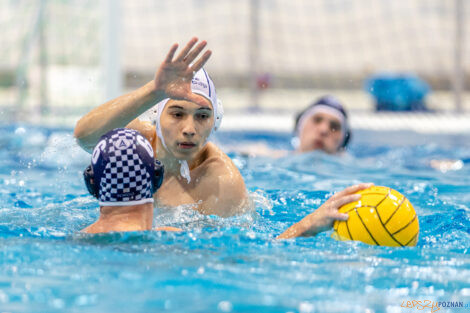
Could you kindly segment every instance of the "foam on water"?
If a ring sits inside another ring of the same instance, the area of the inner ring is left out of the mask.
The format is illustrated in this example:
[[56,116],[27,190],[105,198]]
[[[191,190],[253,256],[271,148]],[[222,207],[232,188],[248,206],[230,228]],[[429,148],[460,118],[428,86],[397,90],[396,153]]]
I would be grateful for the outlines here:
[[[77,233],[98,218],[98,205],[86,190],[81,176],[90,156],[75,145],[69,129],[49,129],[24,125],[1,128],[0,190],[0,307],[2,311],[29,312],[33,309],[39,312],[142,312],[157,311],[192,312],[400,312],[402,301],[420,300],[469,302],[470,261],[468,257],[470,241],[470,164],[464,163],[460,169],[443,172],[429,167],[429,161],[436,158],[464,158],[470,156],[469,137],[424,137],[412,144],[403,144],[391,134],[357,133],[349,157],[332,157],[319,153],[272,158],[247,156],[234,152],[229,153],[245,179],[254,209],[243,215],[229,218],[201,215],[187,206],[170,209],[156,208],[155,224],[182,227],[184,232],[135,232],[91,235]],[[417,246],[403,249],[370,246],[357,242],[340,242],[333,240],[328,231],[312,238],[278,241],[273,239],[289,226],[314,210],[334,192],[359,181],[369,181],[394,188],[408,196],[420,218],[420,238]],[[232,143],[264,141],[277,148],[289,148],[289,134],[235,133],[220,133],[218,138],[228,150]]]

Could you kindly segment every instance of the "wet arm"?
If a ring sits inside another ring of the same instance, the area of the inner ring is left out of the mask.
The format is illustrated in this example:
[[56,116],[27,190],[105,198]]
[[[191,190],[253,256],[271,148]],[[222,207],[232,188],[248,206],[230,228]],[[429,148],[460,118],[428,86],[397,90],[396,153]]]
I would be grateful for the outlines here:
[[240,175],[239,179],[228,178],[230,179],[223,179],[220,188],[219,198],[217,202],[213,204],[218,213],[217,214],[224,217],[232,216],[242,214],[247,210],[248,202],[248,194],[243,180]]
[[160,101],[166,98],[179,99],[185,99],[197,103],[206,103],[204,97],[192,93],[190,84],[195,72],[202,68],[211,55],[211,51],[209,50],[199,56],[206,45],[205,40],[196,45],[198,40],[195,36],[186,45],[179,54],[175,56],[178,44],[173,44],[170,49],[166,57],[158,69],[153,80],[140,88],[132,92],[105,103],[91,111],[79,120],[74,131],[74,135],[81,147],[90,152],[98,141],[101,135],[112,129],[119,127],[123,127]]
[[166,97],[164,91],[155,91],[154,82],[152,81],[138,89],[129,93],[107,102],[94,109],[81,118],[77,123],[74,131],[74,135],[81,147],[90,152],[98,141],[101,135],[112,129],[119,127],[124,127],[136,118],[141,114]]
[[314,236],[319,233],[331,229],[335,220],[340,220],[344,221],[348,219],[348,215],[339,212],[339,208],[349,203],[360,200],[361,195],[355,193],[359,191],[373,186],[373,183],[364,183],[349,187],[335,194],[331,197],[315,211],[309,214],[301,220],[291,226],[275,239],[286,239],[304,236]]
[[315,211],[314,213],[308,215],[300,221],[292,225],[276,238],[279,239],[286,239],[299,237],[303,236],[305,237],[310,236],[314,236],[322,231],[322,226],[319,221],[317,215],[314,215]]

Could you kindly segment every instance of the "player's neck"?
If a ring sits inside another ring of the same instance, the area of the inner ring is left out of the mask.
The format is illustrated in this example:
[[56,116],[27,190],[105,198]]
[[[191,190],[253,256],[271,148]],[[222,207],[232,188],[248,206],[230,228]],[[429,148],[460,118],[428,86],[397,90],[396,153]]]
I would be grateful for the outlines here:
[[153,203],[144,203],[144,204],[125,206],[100,206],[100,216],[99,220],[103,223],[107,224],[124,223],[122,222],[132,224],[138,226],[139,230],[151,229],[152,225],[153,215]]
[[[157,159],[164,165],[165,171],[165,175],[177,176],[180,175],[181,164],[179,159],[176,158],[173,154],[169,152],[164,148],[160,138],[157,138]],[[189,166],[189,169],[192,170],[200,165],[207,157],[208,152],[208,148],[207,143],[192,159],[187,161]]]

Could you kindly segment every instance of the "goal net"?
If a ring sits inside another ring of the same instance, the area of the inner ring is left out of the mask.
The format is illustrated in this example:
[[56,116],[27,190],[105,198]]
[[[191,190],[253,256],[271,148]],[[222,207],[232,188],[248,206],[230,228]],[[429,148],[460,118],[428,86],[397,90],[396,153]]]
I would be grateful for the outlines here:
[[[6,112],[57,112],[61,114],[80,114],[110,97],[137,87],[150,80],[171,44],[175,42],[183,44],[193,36],[207,40],[213,54],[206,67],[215,82],[227,111],[257,107],[263,110],[299,110],[321,94],[332,93],[341,98],[349,109],[372,109],[373,101],[364,88],[365,80],[373,75],[384,73],[412,73],[427,82],[433,90],[428,102],[431,108],[449,110],[454,108],[453,85],[458,74],[464,84],[463,102],[468,107],[470,58],[464,57],[470,53],[470,5],[461,6],[460,16],[456,6],[459,1],[425,0],[390,1],[386,0],[219,0],[125,1],[99,0],[45,0],[37,1],[0,1],[0,103],[2,115]],[[458,37],[459,17],[462,31]]]

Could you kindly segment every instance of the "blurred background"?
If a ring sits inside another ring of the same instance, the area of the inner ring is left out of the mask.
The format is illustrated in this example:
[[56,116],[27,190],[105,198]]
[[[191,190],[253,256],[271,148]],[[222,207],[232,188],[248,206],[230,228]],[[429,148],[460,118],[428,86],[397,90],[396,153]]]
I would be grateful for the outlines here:
[[[328,93],[338,96],[350,111],[352,127],[409,127],[418,123],[423,128],[442,131],[437,125],[445,124],[443,128],[457,132],[470,131],[470,3],[466,0],[236,0],[177,0],[165,1],[143,0],[0,0],[0,119],[4,122],[24,122],[73,126],[76,120],[90,109],[107,100],[138,87],[150,80],[173,42],[185,44],[193,35],[206,40],[213,54],[206,67],[215,83],[226,112],[226,128],[257,126],[290,131],[293,115],[317,97]],[[256,116],[270,116],[267,123],[260,123]]]

